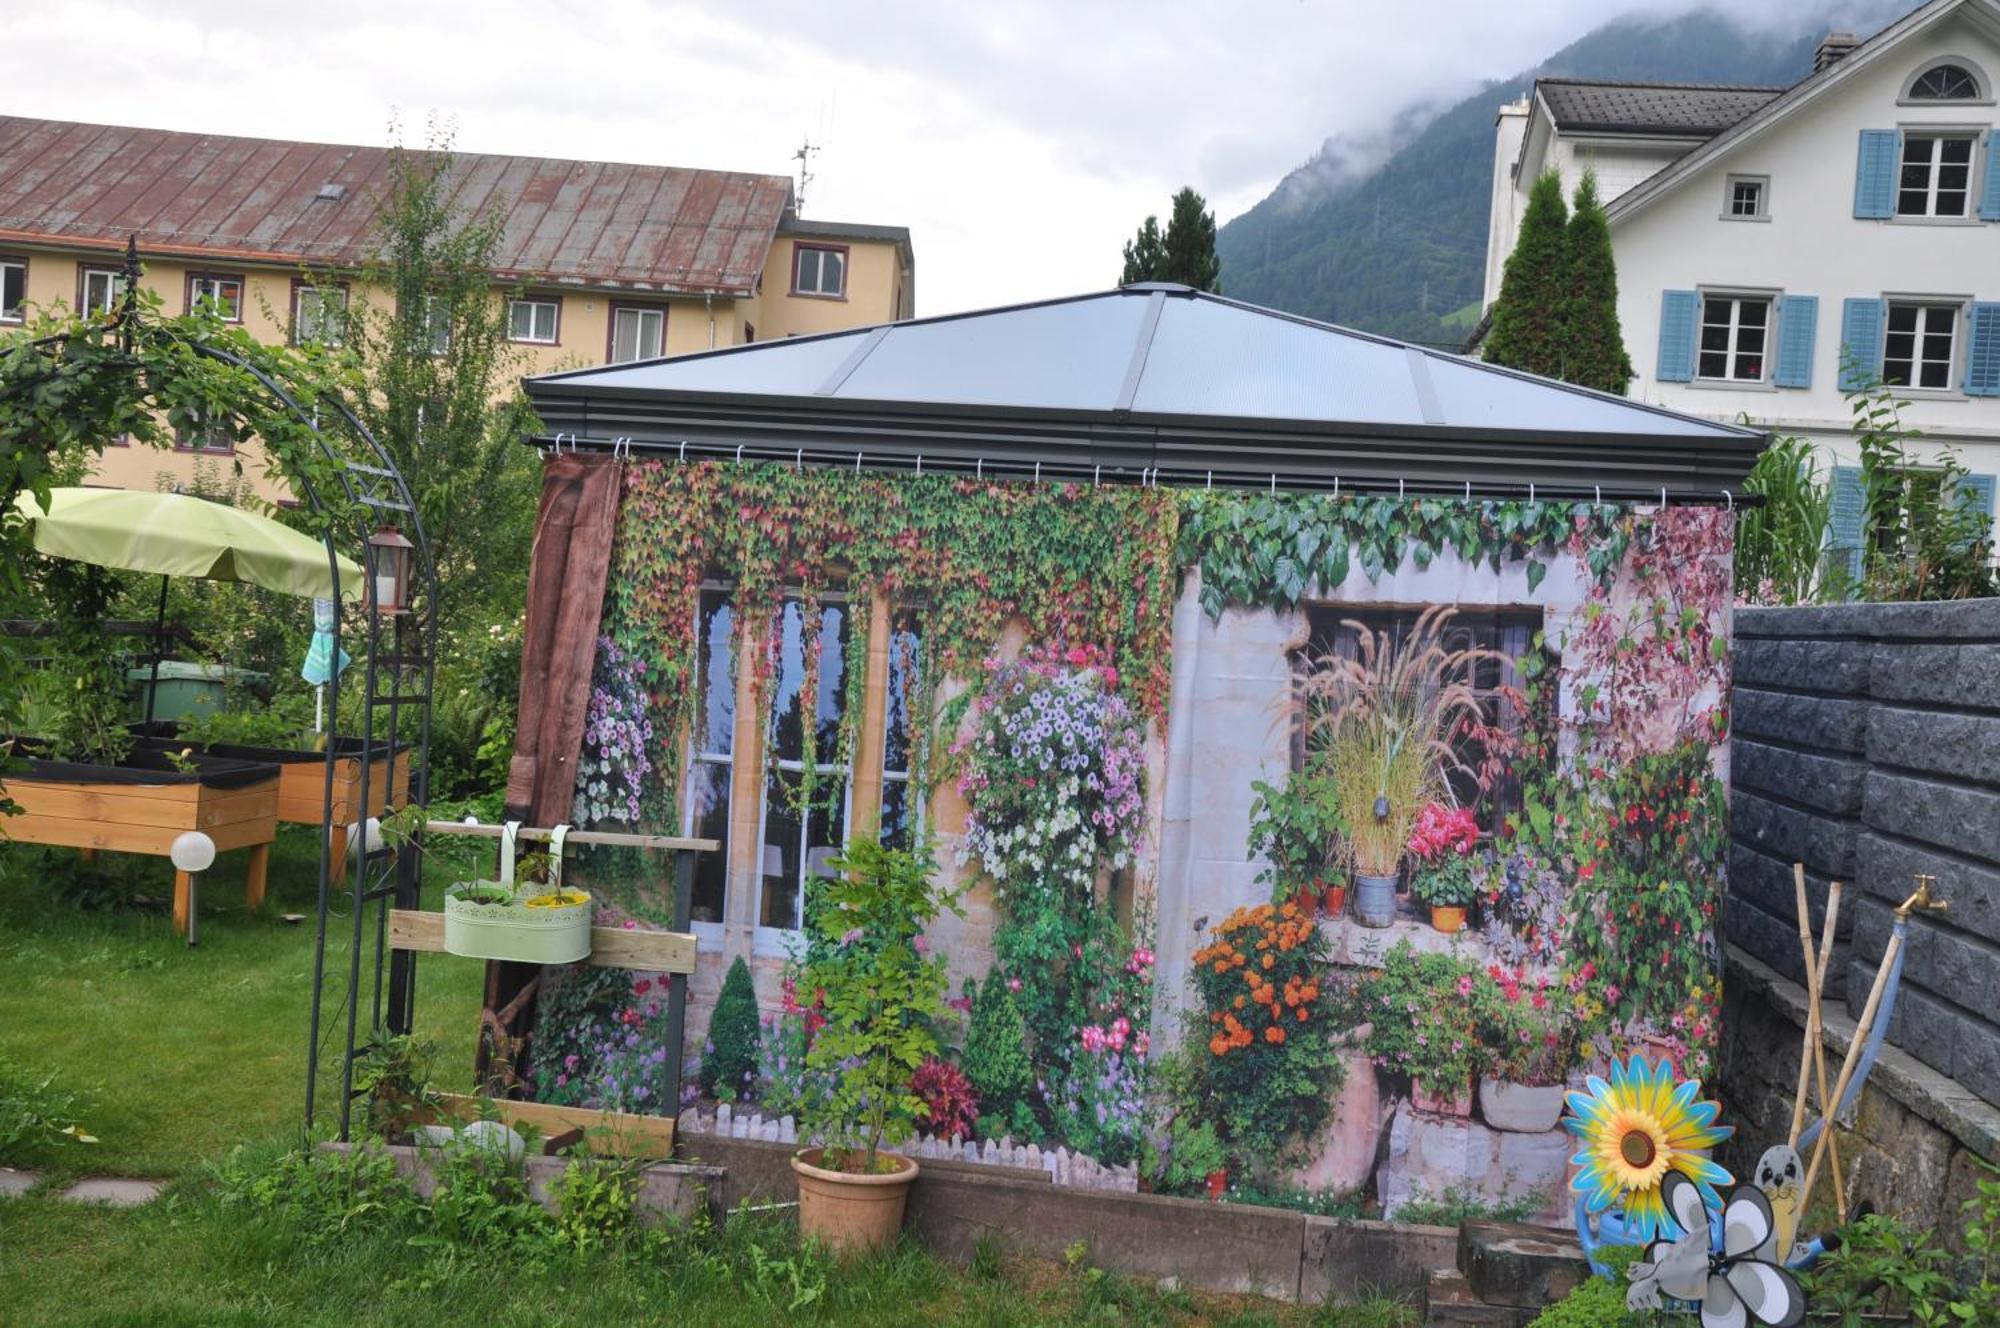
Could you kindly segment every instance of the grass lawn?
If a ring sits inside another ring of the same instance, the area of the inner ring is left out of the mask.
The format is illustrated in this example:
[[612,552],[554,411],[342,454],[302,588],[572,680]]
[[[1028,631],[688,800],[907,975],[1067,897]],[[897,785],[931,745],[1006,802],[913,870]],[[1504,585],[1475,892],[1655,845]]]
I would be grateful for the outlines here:
[[[84,1124],[101,1144],[69,1152],[62,1165],[101,1174],[171,1177],[245,1139],[271,1138],[302,1126],[318,852],[309,833],[286,827],[271,855],[266,904],[254,918],[243,906],[242,853],[224,854],[202,882],[199,945],[189,950],[163,913],[120,908],[90,911],[54,897],[36,868],[40,853],[24,846],[0,846],[0,1049],[30,1072],[57,1074],[61,1086],[83,1092],[91,1100]],[[442,1087],[469,1087],[484,968],[476,961],[426,955],[419,959],[416,1002],[419,1034],[436,1041]],[[163,900],[171,897],[172,868],[162,859],[106,855],[100,861]],[[347,963],[345,916],[329,921],[328,965]],[[338,1062],[331,1081],[321,1075],[321,1104],[338,1104]],[[442,890],[449,874],[434,867],[426,894]],[[284,912],[308,915],[300,924],[279,921]],[[358,1036],[365,1039],[370,1012],[363,1008]],[[345,983],[329,981],[329,997],[336,1001]],[[364,998],[372,945],[364,948]]]

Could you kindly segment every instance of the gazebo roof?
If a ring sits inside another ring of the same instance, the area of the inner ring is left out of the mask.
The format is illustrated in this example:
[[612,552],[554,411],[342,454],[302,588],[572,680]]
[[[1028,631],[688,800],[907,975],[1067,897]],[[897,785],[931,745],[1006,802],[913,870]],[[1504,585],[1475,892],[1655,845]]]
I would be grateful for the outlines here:
[[1623,491],[1733,489],[1763,447],[1764,434],[1167,284],[1147,283],[1091,295],[558,374],[529,380],[526,388],[550,430],[590,445],[744,447],[746,455],[798,455],[908,468],[920,454],[932,465],[1014,471],[1038,463],[1057,473],[1139,478],[1154,470],[1242,482],[1268,473],[1282,484],[1345,482],[1374,490],[1391,481],[1433,491],[1466,482]]

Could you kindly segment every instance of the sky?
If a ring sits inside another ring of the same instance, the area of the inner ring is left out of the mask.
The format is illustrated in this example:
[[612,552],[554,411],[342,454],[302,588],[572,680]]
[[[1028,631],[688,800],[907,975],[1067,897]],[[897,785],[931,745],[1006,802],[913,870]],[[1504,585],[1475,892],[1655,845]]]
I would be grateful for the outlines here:
[[[1621,12],[1684,10],[1676,0],[1607,5],[1604,0],[1061,0],[715,0],[703,5],[644,0],[19,0],[0,7],[0,49],[9,52],[0,113],[341,143],[423,142],[433,121],[447,125],[461,150],[798,174],[793,155],[807,140],[816,146],[803,205],[807,218],[907,225],[914,234],[919,315],[1102,289],[1117,281],[1122,243],[1183,184],[1203,192],[1221,222],[1247,209],[1332,135],[1365,145],[1416,106],[1452,104],[1483,80],[1517,72]],[[1811,0],[1727,0],[1748,17],[1805,7]]]

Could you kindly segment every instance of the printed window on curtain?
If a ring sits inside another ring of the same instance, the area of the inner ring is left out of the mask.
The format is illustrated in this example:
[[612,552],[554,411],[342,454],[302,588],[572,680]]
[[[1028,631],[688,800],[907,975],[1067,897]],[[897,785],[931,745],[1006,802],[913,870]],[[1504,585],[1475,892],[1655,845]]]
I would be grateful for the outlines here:
[[921,796],[911,788],[911,773],[917,736],[914,709],[918,700],[921,675],[921,627],[916,609],[902,608],[893,613],[889,639],[882,792],[879,837],[884,846],[907,850],[913,845],[922,820]]
[[[1527,657],[1544,618],[1539,608],[1505,609],[1462,609],[1450,619],[1442,637],[1445,649],[1477,648],[1496,652],[1506,660],[1482,660],[1475,668],[1472,683],[1490,724],[1510,733],[1519,733],[1526,719],[1512,698],[1522,684],[1515,662]],[[1424,610],[1420,607],[1386,609],[1328,605],[1308,608],[1310,631],[1306,652],[1299,663],[1330,653],[1345,659],[1355,658],[1361,630],[1375,635],[1387,631],[1393,644],[1400,647]],[[1503,831],[1507,816],[1522,809],[1521,785],[1510,765],[1482,795],[1474,775],[1462,770],[1449,775],[1450,789],[1459,804],[1475,807],[1482,830],[1492,836]],[[1303,734],[1293,734],[1293,769],[1304,764]],[[1485,752],[1477,746],[1460,754],[1466,764],[1476,768]]]
[[[850,614],[845,602],[822,601],[818,633],[819,675],[816,696],[806,697],[806,614],[800,601],[788,599],[781,606],[771,700],[770,755],[764,793],[760,846],[758,927],[768,932],[794,931],[803,925],[805,882],[824,873],[826,862],[837,855],[847,833],[850,787],[847,767],[837,760],[849,662]],[[805,805],[805,740],[810,723],[814,741],[815,787],[810,805]]]
[[696,925],[719,925],[723,921],[726,892],[731,777],[733,772],[736,711],[736,613],[731,590],[711,586],[700,593],[696,625],[696,703],[691,726],[684,798],[685,832],[692,837],[713,839],[721,846],[719,851],[698,856],[692,895],[691,919]]

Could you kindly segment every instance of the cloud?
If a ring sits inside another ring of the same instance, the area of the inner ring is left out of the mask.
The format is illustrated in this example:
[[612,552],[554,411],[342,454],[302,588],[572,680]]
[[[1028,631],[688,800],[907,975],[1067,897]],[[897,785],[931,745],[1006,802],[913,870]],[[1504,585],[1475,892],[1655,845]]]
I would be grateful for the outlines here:
[[[1334,175],[1365,168],[1393,149],[1422,112],[1517,70],[1616,15],[1597,0],[1548,0],[1508,7],[1477,0],[1427,0],[1421,11],[1376,0],[1019,0],[976,6],[921,0],[742,0],[702,5],[649,0],[345,0],[332,7],[216,0],[57,0],[0,14],[0,48],[10,52],[6,112],[262,136],[379,143],[395,115],[415,139],[432,110],[452,118],[462,150],[643,161],[789,174],[805,137],[819,145],[809,216],[910,225],[918,257],[920,312],[932,313],[1097,288],[1116,278],[1120,243],[1184,183],[1204,191],[1222,219],[1246,209],[1325,143]],[[1741,13],[1808,12],[1809,0],[1740,0]]]

